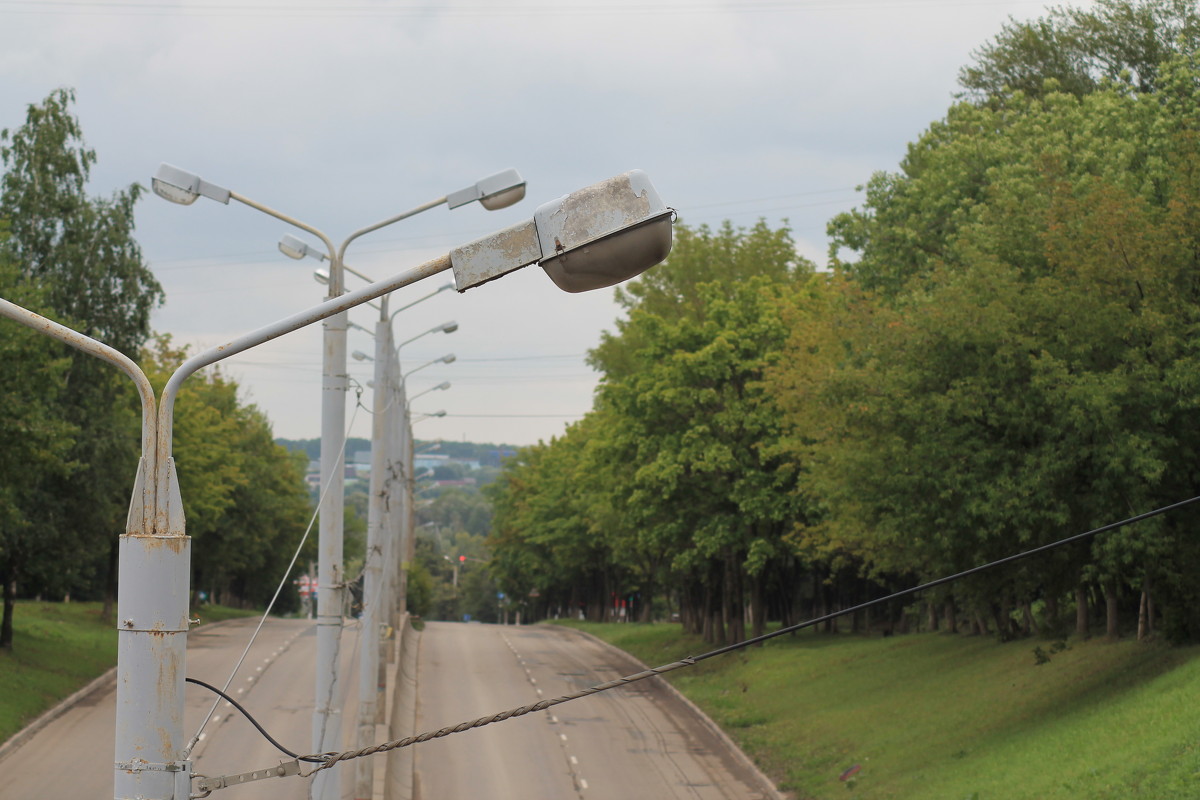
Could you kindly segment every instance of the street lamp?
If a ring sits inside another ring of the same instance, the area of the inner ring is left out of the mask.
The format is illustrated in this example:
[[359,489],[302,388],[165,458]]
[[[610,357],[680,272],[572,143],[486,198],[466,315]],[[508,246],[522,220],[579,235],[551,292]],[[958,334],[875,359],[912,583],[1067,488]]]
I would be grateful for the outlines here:
[[438,363],[443,363],[447,364],[452,363],[456,360],[456,356],[452,352],[436,359],[427,362],[404,373],[401,377],[401,386],[403,386],[410,375],[420,370]]
[[673,209],[665,206],[644,172],[634,170],[538,206],[533,219],[454,250],[451,255],[457,288],[460,292],[532,263],[539,263],[559,288],[572,293],[607,287],[633,277],[666,258],[672,244]]
[[[326,588],[318,595],[318,647],[313,724],[313,752],[336,750],[340,742],[340,709],[332,706],[338,696],[337,642],[341,632],[345,587],[342,572],[344,489],[344,471],[339,469],[345,424],[345,399],[349,384],[346,368],[346,316],[344,312],[333,315],[324,323],[321,446],[321,478],[326,490],[326,507],[320,517],[319,546],[319,584]],[[177,167],[163,163],[152,179],[152,190],[164,199],[188,206],[201,195],[227,205],[231,198],[321,238],[330,264],[328,299],[344,294],[344,254],[350,243],[360,236],[446,203],[451,209],[476,200],[489,210],[503,208],[523,198],[525,185],[516,170],[507,170],[479,181],[473,185],[354,232],[335,249],[331,240],[318,229]],[[313,794],[325,799],[335,792],[335,782],[320,774]]]
[[449,334],[455,332],[459,327],[456,321],[450,321],[433,327],[396,345],[394,349],[396,351],[428,334],[441,332]]
[[[347,244],[358,236],[416,212],[398,216],[355,233],[337,251],[322,232],[234,193],[164,164],[154,179],[155,192],[177,203],[188,204],[201,195],[226,203],[232,198],[319,236],[330,254],[330,296],[323,303],[187,359],[170,377],[157,407],[153,491],[138,481],[134,499],[154,500],[154,529],[185,540],[183,512],[171,454],[173,407],[182,381],[199,369],[310,324],[325,320],[324,404],[322,423],[322,473],[335,473],[332,455],[344,432],[346,310],[450,269],[459,292],[538,262],[561,289],[575,291],[603,287],[640,273],[669,253],[672,215],[641,172],[627,173],[541,206],[532,221],[497,233],[364,288],[343,294],[341,260]],[[198,792],[207,793],[220,781],[193,776],[181,732],[186,618],[178,629],[179,657],[172,661],[158,643],[162,630],[143,631],[144,621],[131,616],[132,633],[148,635],[130,638],[131,650],[118,653],[118,708],[136,698],[157,694],[154,703],[130,705],[125,718],[137,734],[116,733],[116,797],[155,800],[186,800],[190,778]],[[326,484],[338,503],[322,513],[322,591],[318,611],[317,708],[314,712],[314,753],[335,750],[340,730],[340,711],[331,707],[337,678],[331,666],[341,625],[341,527],[327,548],[325,521],[341,522],[341,483],[330,478]],[[150,544],[156,554],[170,553],[171,567],[156,575],[142,560],[123,567],[122,593],[136,593],[141,607],[175,609],[188,590],[187,549]],[[298,772],[298,762],[289,762],[296,771],[268,770],[238,776],[245,780]],[[46,333],[42,319],[12,318]],[[145,750],[138,737],[156,735],[155,751]],[[335,779],[313,787],[316,795],[336,789]],[[325,568],[336,560],[335,579],[325,580]],[[154,680],[166,669],[177,679],[171,682]],[[131,518],[148,519],[142,508],[131,508]],[[429,363],[451,363],[453,355]]]
[[451,387],[451,383],[447,381],[442,382],[442,383],[415,394],[408,398],[408,402],[410,403],[418,397],[425,395],[434,391],[447,390]]

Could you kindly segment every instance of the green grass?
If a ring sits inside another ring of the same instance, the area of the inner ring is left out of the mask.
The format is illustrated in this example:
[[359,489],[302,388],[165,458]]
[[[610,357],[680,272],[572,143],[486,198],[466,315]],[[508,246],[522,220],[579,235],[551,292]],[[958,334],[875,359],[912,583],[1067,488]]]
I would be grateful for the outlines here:
[[7,739],[38,715],[104,672],[116,663],[116,636],[113,623],[105,624],[100,619],[101,603],[56,603],[18,602],[14,614],[14,644],[12,652],[0,651],[0,741]]
[[[945,798],[949,800],[1037,800],[1089,798],[1200,798],[1200,648],[1171,648],[1158,643],[1075,641],[1039,666],[1032,649],[1051,650],[1049,642],[1030,640],[1001,644],[992,639],[933,634],[878,638],[804,633],[771,641],[763,647],[719,657],[671,674],[673,683],[714,718],[781,787],[801,798]],[[698,638],[682,636],[678,625],[601,625],[572,623],[656,666],[708,650]],[[855,765],[862,767],[853,779],[842,783],[838,776]]]
[[[0,651],[0,742],[6,740],[39,715],[115,665],[117,648],[117,636],[114,623],[101,621],[101,603],[69,603],[19,602],[14,612],[14,646],[12,651]],[[199,616],[203,623],[259,613],[208,605],[200,609]]]

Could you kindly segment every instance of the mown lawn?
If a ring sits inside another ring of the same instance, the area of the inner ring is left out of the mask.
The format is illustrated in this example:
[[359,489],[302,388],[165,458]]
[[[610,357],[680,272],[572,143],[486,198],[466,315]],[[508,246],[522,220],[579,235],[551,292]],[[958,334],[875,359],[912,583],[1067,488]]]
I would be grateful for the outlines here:
[[[1051,653],[1051,642],[1030,640],[999,644],[993,639],[926,633],[886,638],[804,632],[672,673],[672,682],[713,717],[780,786],[800,798],[945,798],[949,800],[1049,800],[1053,798],[1200,798],[1200,647],[1174,648],[1158,643],[1067,640],[1067,650]],[[708,650],[698,638],[682,636],[678,625],[604,625],[569,623],[625,649],[653,667]],[[1051,656],[1039,665],[1034,647]],[[844,782],[840,776],[857,766],[856,774]]]
[[[67,603],[18,602],[14,615],[14,646],[12,652],[0,650],[0,742],[6,740],[39,715],[116,664],[117,635],[114,623],[101,621],[101,603]],[[204,606],[199,613],[202,624],[256,613],[214,606]]]

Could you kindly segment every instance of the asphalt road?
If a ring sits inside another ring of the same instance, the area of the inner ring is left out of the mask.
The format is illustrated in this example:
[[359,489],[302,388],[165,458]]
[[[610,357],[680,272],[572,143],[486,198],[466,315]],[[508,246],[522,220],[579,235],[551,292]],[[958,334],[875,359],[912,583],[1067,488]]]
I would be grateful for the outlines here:
[[[654,678],[630,686],[569,702],[539,712],[414,746],[418,800],[461,800],[485,798],[664,800],[670,798],[750,800],[767,797],[753,770],[748,768],[726,739],[713,733],[698,714]],[[520,627],[429,622],[420,639],[417,731],[436,729],[585,688],[642,669],[624,654],[575,631],[553,626]]]
[[[0,762],[0,800],[46,800],[50,798],[112,798],[114,753],[115,689],[111,686],[86,698]],[[265,624],[229,690],[278,741],[299,754],[310,750],[316,638],[313,621],[271,619]],[[216,776],[266,768],[286,757],[273,748],[239,713],[222,701],[192,755],[196,773]],[[187,674],[221,688],[245,647],[258,619],[243,619],[199,629],[188,635]],[[307,798],[310,780],[290,776],[217,791],[212,797],[239,800]],[[353,745],[353,717],[357,704],[355,676],[357,630],[348,626],[342,635],[342,674],[348,676],[348,717],[344,722],[343,744],[347,750]],[[191,738],[217,697],[201,688],[188,683],[186,696],[185,735]],[[351,795],[352,769],[339,768],[344,798]]]

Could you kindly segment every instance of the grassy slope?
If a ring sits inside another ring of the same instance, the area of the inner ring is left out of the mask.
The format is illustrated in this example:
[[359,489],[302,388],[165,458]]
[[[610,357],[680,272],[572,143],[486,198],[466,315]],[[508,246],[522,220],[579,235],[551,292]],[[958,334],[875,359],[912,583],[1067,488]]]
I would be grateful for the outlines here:
[[[933,798],[990,800],[1028,798],[1200,798],[1200,649],[1097,640],[1069,642],[1070,648],[1038,666],[1032,651],[1036,645],[1049,652],[1049,643],[1028,641],[999,645],[994,640],[927,634],[882,639],[806,633],[773,641],[760,649],[719,657],[674,674],[673,682],[726,729],[777,783],[800,798]],[[577,625],[656,666],[706,649],[699,640],[680,637],[678,625]],[[852,781],[841,782],[838,777],[854,764],[862,767]]]
[[[58,603],[20,602],[14,613],[14,648],[12,652],[0,651],[0,742],[6,740],[34,718],[115,665],[117,638],[114,626],[101,620],[101,605],[97,603]],[[206,605],[199,614],[205,623],[254,613]]]

